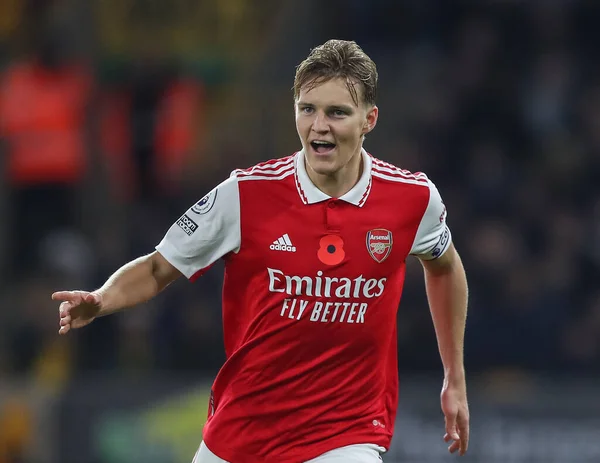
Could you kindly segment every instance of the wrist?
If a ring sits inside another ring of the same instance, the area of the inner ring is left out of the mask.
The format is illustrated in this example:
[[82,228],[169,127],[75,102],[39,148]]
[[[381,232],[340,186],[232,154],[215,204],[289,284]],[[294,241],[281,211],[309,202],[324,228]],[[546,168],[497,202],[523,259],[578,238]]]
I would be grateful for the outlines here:
[[448,368],[444,369],[444,386],[451,386],[460,385],[464,384],[466,380],[466,376],[464,366],[452,369]]
[[111,304],[110,297],[110,293],[104,288],[100,288],[92,292],[97,295],[99,309],[100,309],[97,316],[99,317],[111,313],[111,309],[110,304]]

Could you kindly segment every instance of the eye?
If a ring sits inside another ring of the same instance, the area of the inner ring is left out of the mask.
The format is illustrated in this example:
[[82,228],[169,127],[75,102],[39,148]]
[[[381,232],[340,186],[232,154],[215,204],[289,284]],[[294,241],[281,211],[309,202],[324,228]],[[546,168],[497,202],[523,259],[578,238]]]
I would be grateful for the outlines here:
[[343,117],[347,115],[348,114],[344,111],[339,109],[337,109],[332,112],[332,113],[334,117]]
[[312,107],[305,106],[300,108],[300,112],[306,115],[312,114],[314,110]]

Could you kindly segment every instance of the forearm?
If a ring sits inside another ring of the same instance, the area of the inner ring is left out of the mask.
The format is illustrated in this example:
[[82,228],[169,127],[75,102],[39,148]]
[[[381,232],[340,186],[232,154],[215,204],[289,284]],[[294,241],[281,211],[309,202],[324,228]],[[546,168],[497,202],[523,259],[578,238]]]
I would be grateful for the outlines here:
[[101,298],[101,309],[98,316],[104,316],[145,302],[151,299],[159,293],[165,285],[161,285],[156,276],[155,264],[150,254],[138,258],[126,264],[115,272],[96,292],[100,294]]
[[436,271],[425,270],[425,280],[427,295],[437,338],[440,354],[444,368],[445,377],[447,381],[464,380],[464,339],[467,311],[468,290],[465,272],[460,258],[456,250],[451,250],[456,254],[447,266]]

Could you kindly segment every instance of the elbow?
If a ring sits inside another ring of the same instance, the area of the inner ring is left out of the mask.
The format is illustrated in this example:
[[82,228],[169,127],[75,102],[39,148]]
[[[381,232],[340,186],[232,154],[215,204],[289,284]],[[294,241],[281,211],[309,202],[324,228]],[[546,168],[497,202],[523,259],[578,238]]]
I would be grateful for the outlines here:
[[146,257],[149,261],[151,274],[156,284],[156,289],[157,293],[161,291],[178,278],[182,276],[181,272],[177,269],[161,255],[158,251],[155,251]]

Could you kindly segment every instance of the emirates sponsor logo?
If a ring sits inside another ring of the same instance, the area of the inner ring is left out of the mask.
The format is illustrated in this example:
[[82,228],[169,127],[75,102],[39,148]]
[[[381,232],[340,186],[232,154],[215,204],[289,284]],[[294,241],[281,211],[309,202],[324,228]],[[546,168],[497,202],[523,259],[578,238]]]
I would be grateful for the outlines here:
[[323,271],[318,271],[315,277],[305,276],[293,276],[287,275],[282,271],[277,269],[267,268],[269,279],[269,291],[275,293],[284,293],[293,296],[302,296],[333,297],[342,299],[363,298],[369,299],[381,296],[385,289],[385,283],[388,278],[374,279],[368,279],[360,275],[352,279],[345,277],[335,277],[323,276]]

